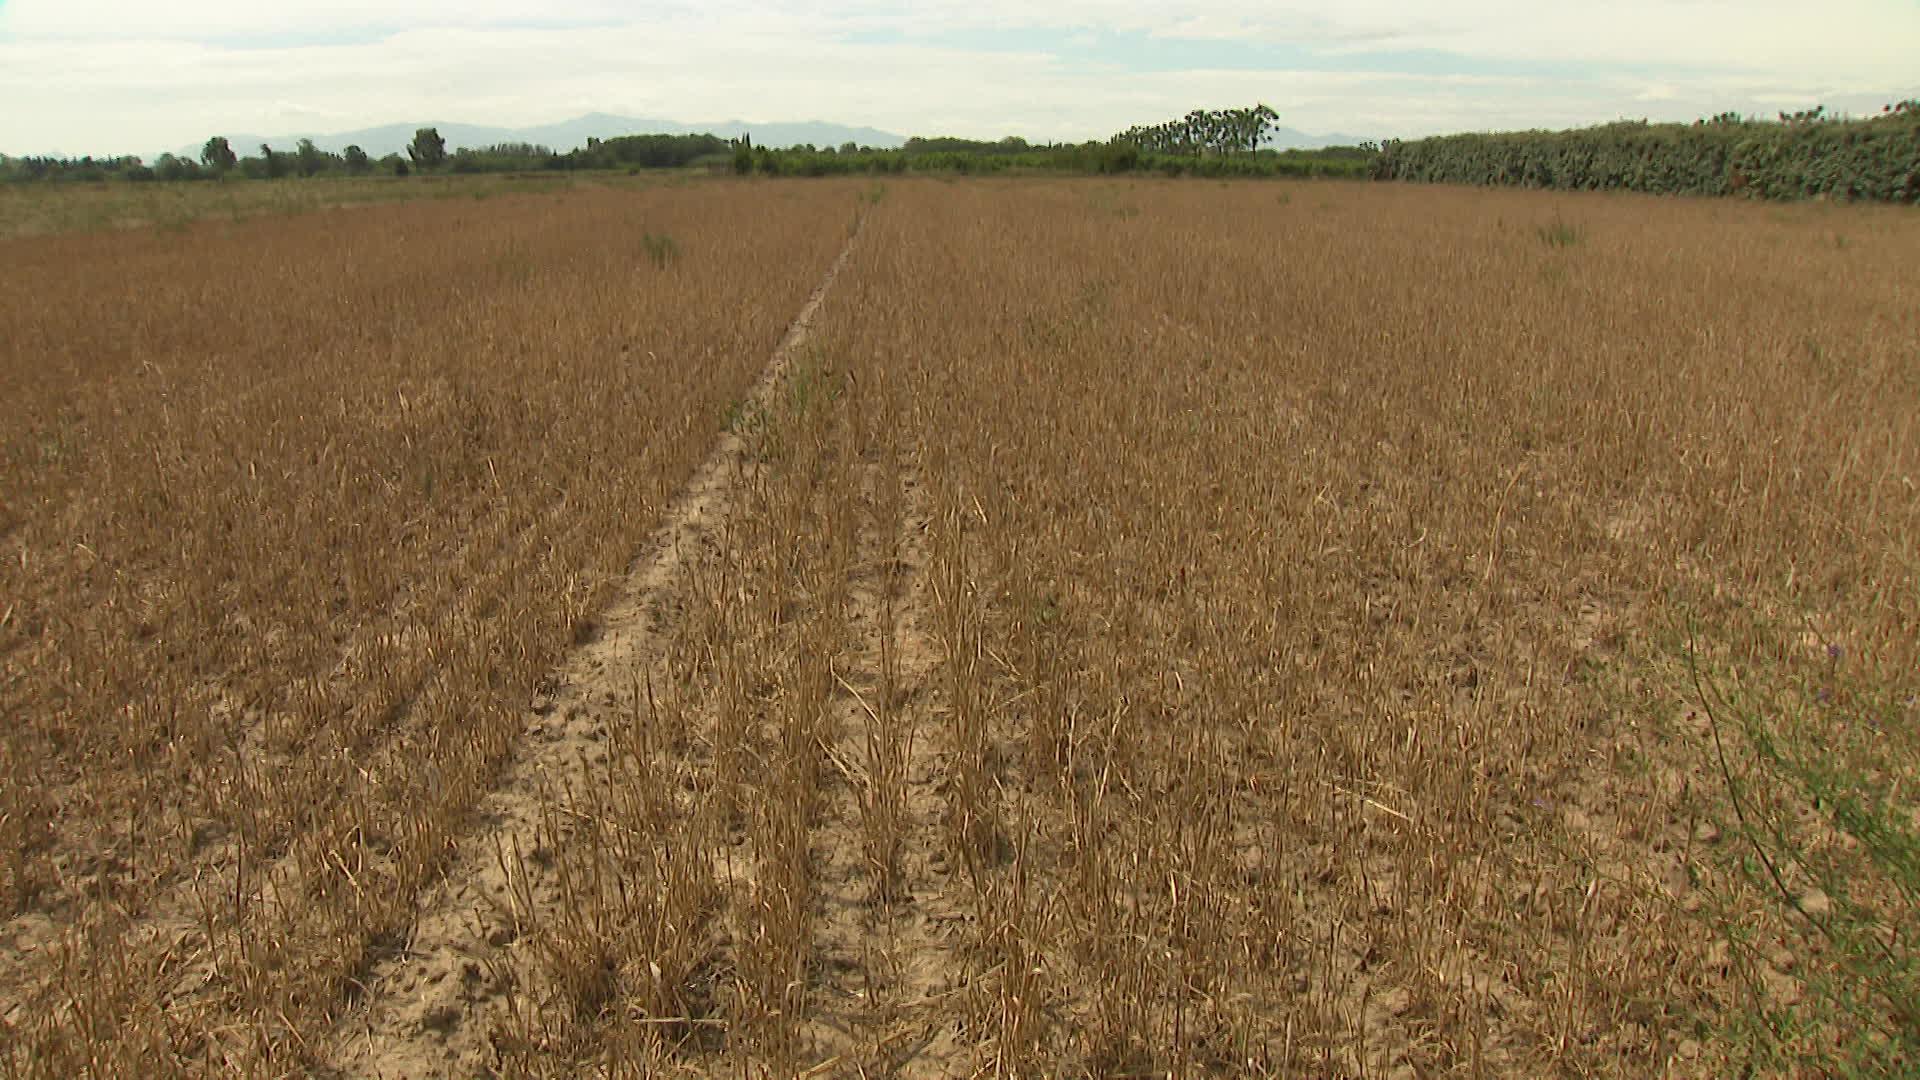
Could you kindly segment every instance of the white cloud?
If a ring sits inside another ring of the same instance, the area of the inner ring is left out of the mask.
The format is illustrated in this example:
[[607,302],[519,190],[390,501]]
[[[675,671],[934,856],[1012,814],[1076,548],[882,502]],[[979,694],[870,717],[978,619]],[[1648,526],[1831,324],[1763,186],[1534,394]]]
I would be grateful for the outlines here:
[[[1911,81],[1920,47],[1920,5],[1908,0],[1828,0],[1814,11],[1801,0],[1546,0],[1447,0],[1442,4],[1408,0],[1168,0],[1149,6],[1117,0],[973,0],[965,3],[941,1],[880,10],[862,6],[868,18],[933,34],[948,28],[1093,27],[1174,37],[1309,45],[1358,55],[1383,50],[1432,49],[1473,57],[1519,61],[1677,66],[1685,69],[1838,75],[1844,73],[1894,82]],[[827,6],[835,17],[850,15]]]
[[[277,3],[189,0],[158,6],[118,0],[0,0],[0,151],[152,152],[196,142],[213,132],[327,132],[415,119],[525,126],[600,109],[694,120],[833,120],[903,131],[1083,139],[1198,107],[1268,100],[1293,127],[1380,135],[1598,122],[1629,114],[1681,118],[1780,101],[1868,111],[1888,98],[1920,93],[1909,56],[1920,55],[1920,6],[1905,0],[1831,0],[1814,19],[1786,0],[1624,0],[1608,5],[1512,0],[1460,0],[1443,6],[1392,0],[1174,0],[1151,8],[1102,0],[900,3],[824,0],[799,7],[752,0],[639,4],[602,0],[553,0],[535,17],[506,0],[295,0]],[[1086,61],[1079,52],[1094,31],[1191,42],[1302,48],[1347,70],[1224,70],[1225,63],[1176,72],[1125,72]],[[978,48],[978,32],[1011,28],[1059,32],[1055,48],[1022,52]],[[1451,54],[1447,70],[1484,73],[1435,77],[1403,59],[1410,49]],[[848,35],[879,29],[905,38],[881,43]]]
[[[500,0],[409,0],[403,3],[378,0],[279,0],[267,4],[242,0],[174,0],[160,5],[122,0],[11,0],[0,15],[0,30],[25,38],[114,39],[136,38],[177,40],[236,39],[265,36],[346,34],[371,28],[516,26],[533,24],[628,21],[633,6],[599,0],[567,0],[547,6],[540,15],[530,15],[528,5]],[[690,14],[695,8],[681,4],[679,14]],[[655,12],[670,10],[664,5],[654,5]]]

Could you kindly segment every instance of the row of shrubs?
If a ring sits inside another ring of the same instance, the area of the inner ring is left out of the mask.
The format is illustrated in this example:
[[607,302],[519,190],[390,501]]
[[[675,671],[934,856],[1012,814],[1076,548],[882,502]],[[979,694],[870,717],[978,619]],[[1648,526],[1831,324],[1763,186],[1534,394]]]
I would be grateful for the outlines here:
[[164,155],[151,168],[136,157],[108,159],[0,158],[0,183],[51,181],[152,181],[215,180],[229,174],[247,179],[379,173],[404,176],[415,169],[475,173],[692,168],[786,176],[883,175],[910,173],[992,174],[1010,171],[1113,174],[1134,172],[1206,177],[1364,177],[1373,152],[1358,147],[1198,155],[1149,152],[1127,143],[1032,145],[1021,142],[977,143],[955,139],[913,139],[904,148],[768,148],[706,135],[661,135],[595,140],[587,147],[561,155],[539,146],[513,144],[445,153],[428,168],[397,154],[378,160],[318,152],[237,158],[228,169],[214,169],[189,158]]
[[735,148],[732,165],[736,172],[794,176],[877,175],[923,172],[975,175],[1015,171],[1112,174],[1148,172],[1169,176],[1232,177],[1334,177],[1357,178],[1366,176],[1371,153],[1350,147],[1315,151],[1269,151],[1238,155],[1181,155],[1146,152],[1126,143],[1089,142],[1085,144],[1036,147],[1016,152],[983,152],[972,150],[863,149],[856,152],[819,152],[802,149]]
[[1572,131],[1453,135],[1385,143],[1371,165],[1374,178],[1412,181],[1700,195],[1738,194],[1777,199],[1826,197],[1912,203],[1920,200],[1920,111],[1908,109],[1860,120],[1796,119],[1775,123],[1723,118],[1689,125],[1628,122]]

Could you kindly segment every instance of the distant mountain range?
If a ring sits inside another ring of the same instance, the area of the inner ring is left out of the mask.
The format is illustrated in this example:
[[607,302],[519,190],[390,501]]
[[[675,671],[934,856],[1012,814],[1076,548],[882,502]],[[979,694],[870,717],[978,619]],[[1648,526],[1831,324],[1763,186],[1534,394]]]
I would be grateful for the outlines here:
[[[757,145],[781,147],[803,144],[839,146],[850,141],[862,146],[886,148],[902,146],[906,137],[874,128],[819,122],[751,124],[737,120],[708,123],[686,123],[654,117],[637,117],[592,113],[557,123],[518,128],[427,121],[394,124],[334,134],[302,133],[269,136],[225,133],[234,151],[241,156],[253,155],[263,143],[277,151],[292,151],[301,138],[310,138],[320,150],[338,153],[349,145],[357,145],[374,158],[404,152],[419,127],[435,127],[451,150],[482,147],[504,143],[532,143],[563,153],[586,145],[589,138],[606,139],[626,135],[707,133],[730,139],[749,133]],[[1362,138],[1340,134],[1315,136],[1290,128],[1276,128],[1267,144],[1276,148],[1314,149],[1327,146],[1357,144]],[[197,158],[202,145],[175,148],[172,153]]]
[[1367,137],[1337,133],[1322,135],[1312,135],[1292,128],[1276,127],[1271,132],[1265,145],[1278,149],[1300,149],[1309,150],[1337,146],[1355,146],[1365,141],[1369,141]]

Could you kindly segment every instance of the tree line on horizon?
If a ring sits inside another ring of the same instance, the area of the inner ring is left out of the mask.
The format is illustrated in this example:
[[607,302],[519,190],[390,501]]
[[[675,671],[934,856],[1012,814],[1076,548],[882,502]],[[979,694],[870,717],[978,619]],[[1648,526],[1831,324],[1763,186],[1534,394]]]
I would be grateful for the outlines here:
[[1209,144],[1196,154],[1183,144],[1180,158],[1122,139],[1076,143],[1034,143],[1015,135],[990,141],[947,136],[911,137],[899,148],[880,148],[847,142],[837,146],[796,145],[778,148],[755,145],[750,135],[728,140],[711,134],[654,134],[589,139],[584,147],[562,153],[537,144],[515,143],[450,150],[436,128],[420,128],[405,151],[375,159],[356,145],[332,153],[303,138],[292,151],[278,151],[263,143],[254,155],[242,156],[225,136],[209,137],[197,158],[164,153],[149,166],[138,157],[61,159],[46,157],[0,158],[0,181],[202,181],[411,175],[703,167],[742,174],[809,176],[919,172],[979,173],[1018,169],[1111,173],[1153,168],[1171,175],[1193,172],[1208,175],[1361,175],[1365,167],[1364,154],[1352,148],[1317,151],[1253,150],[1275,114],[1261,106],[1217,115],[1243,118],[1206,122],[1224,135],[1247,117],[1262,125],[1237,161],[1225,161],[1225,145]]
[[[308,178],[326,174],[362,176],[380,172],[404,177],[416,169],[425,171],[438,167],[448,158],[445,143],[434,128],[420,128],[404,156],[396,152],[375,160],[358,145],[350,145],[337,153],[319,149],[310,138],[301,138],[293,151],[276,151],[263,142],[257,156],[239,156],[226,136],[209,137],[196,158],[163,152],[149,166],[138,156],[68,159],[40,156],[14,158],[0,154],[0,181],[72,180],[83,181],[125,180],[166,182],[222,179],[234,174],[246,179]],[[527,151],[547,152],[542,148],[527,147]],[[513,148],[488,148],[489,153]]]
[[1779,114],[1777,121],[1726,112],[1688,124],[1627,121],[1576,130],[1464,134],[1306,151],[1264,148],[1279,115],[1264,103],[1241,109],[1194,110],[1177,120],[1131,127],[1101,142],[1036,144],[1015,136],[992,141],[950,137],[915,137],[892,149],[856,145],[769,147],[708,134],[627,136],[588,140],[586,146],[562,153],[533,143],[508,143],[450,151],[435,127],[420,128],[405,151],[374,159],[357,145],[332,153],[303,138],[291,152],[260,145],[258,155],[241,157],[223,136],[211,137],[196,158],[163,154],[150,166],[137,157],[67,159],[0,156],[0,182],[65,181],[172,181],[426,174],[700,168],[746,175],[809,176],[927,172],[970,174],[1017,170],[1093,173],[1155,172],[1163,175],[1345,177],[1477,184],[1797,198],[1825,195],[1891,201],[1920,202],[1920,100],[1906,100],[1864,119],[1830,113],[1822,106]]
[[1193,110],[1180,119],[1159,124],[1134,126],[1114,136],[1111,142],[1133,145],[1146,152],[1197,157],[1207,154],[1223,155],[1256,152],[1269,136],[1278,118],[1277,113],[1264,103],[1249,108],[1218,110]]

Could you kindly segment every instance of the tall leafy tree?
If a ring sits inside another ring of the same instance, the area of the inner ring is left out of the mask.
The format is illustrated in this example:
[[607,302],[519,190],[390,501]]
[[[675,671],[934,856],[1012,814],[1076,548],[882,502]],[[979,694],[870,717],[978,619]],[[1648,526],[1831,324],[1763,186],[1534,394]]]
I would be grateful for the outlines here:
[[230,146],[227,138],[223,136],[214,136],[207,141],[201,152],[201,161],[211,170],[218,175],[223,175],[234,167],[237,161],[237,156]]
[[299,139],[296,150],[296,165],[301,177],[311,177],[322,171],[325,166],[327,155],[320,151],[310,138]]
[[419,128],[407,149],[411,162],[419,169],[429,171],[443,164],[447,155],[445,141],[435,127]]
[[372,164],[368,154],[357,144],[347,146],[342,153],[346,170],[353,175],[362,175],[370,171]]
[[1278,114],[1266,104],[1260,104],[1249,110],[1250,139],[1249,152],[1257,151],[1260,145],[1267,140],[1273,127],[1278,122]]

